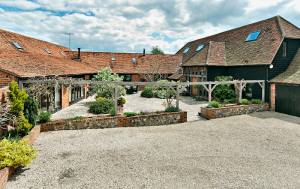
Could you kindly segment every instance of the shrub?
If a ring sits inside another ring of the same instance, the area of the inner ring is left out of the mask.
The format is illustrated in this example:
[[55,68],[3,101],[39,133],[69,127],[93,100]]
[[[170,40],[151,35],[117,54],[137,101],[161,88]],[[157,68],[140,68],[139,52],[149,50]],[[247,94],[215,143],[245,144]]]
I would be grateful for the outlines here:
[[165,112],[178,112],[181,110],[175,106],[171,105],[171,106],[166,107]]
[[39,115],[39,120],[38,118],[39,122],[40,123],[44,123],[49,122],[51,117],[51,113],[50,113],[46,111],[45,112],[41,112]]
[[249,100],[245,99],[242,99],[241,102],[242,105],[249,105],[250,104]]
[[231,98],[233,99],[225,99],[224,102],[226,104],[232,104],[237,102],[237,99],[235,98]]
[[23,113],[22,113],[17,117],[16,121],[16,125],[15,123],[16,132],[21,136],[23,136],[27,135],[30,130],[31,130],[32,126],[29,122],[25,117]]
[[5,167],[12,167],[16,168],[21,166],[25,166],[29,165],[32,160],[36,157],[36,151],[30,146],[26,140],[12,141],[6,140],[8,139],[4,139],[0,141],[0,149],[1,153],[0,154],[0,169],[4,168]]
[[124,112],[124,114],[126,117],[130,117],[138,115],[137,113],[133,112]]
[[[217,100],[222,102],[226,99],[232,99],[236,97],[235,91],[231,85],[227,84],[222,84],[224,85],[217,85],[212,94],[214,99],[218,99]],[[229,81],[233,80],[232,76],[219,76],[214,79],[217,81]]]
[[252,99],[251,102],[253,104],[262,104],[262,101],[259,99]]
[[149,86],[145,86],[144,90],[141,92],[141,97],[150,98],[152,98],[154,96],[153,89],[153,88]]
[[89,108],[89,112],[95,114],[106,114],[110,113],[111,109],[114,108],[114,102],[112,100],[100,97],[95,100],[97,101],[91,103]]
[[220,108],[221,106],[221,104],[219,102],[215,101],[211,101],[208,106],[208,108]]
[[122,106],[126,103],[126,99],[124,97],[120,97],[118,100],[118,106]]
[[25,90],[20,90],[17,82],[13,81],[10,83],[9,90],[10,91],[8,97],[9,95],[10,109],[10,113],[13,115],[17,117],[23,112],[24,108],[24,102],[28,97],[28,95]]
[[109,114],[112,116],[116,116],[117,114],[117,112],[114,107],[110,109]]
[[28,118],[29,123],[33,125],[34,126],[35,126],[38,118],[38,104],[36,100],[30,97],[26,99],[24,105],[24,115],[27,120]]

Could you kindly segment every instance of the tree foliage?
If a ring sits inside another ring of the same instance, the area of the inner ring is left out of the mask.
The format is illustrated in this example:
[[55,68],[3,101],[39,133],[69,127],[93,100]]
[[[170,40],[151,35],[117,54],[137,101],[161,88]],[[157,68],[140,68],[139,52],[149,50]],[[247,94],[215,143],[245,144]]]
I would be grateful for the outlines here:
[[11,114],[17,117],[22,113],[23,113],[24,107],[24,103],[25,101],[28,97],[28,95],[25,90],[20,90],[17,82],[14,81],[10,84],[9,88],[10,92],[9,93],[10,111]]
[[38,117],[38,103],[34,98],[30,97],[29,97],[25,100],[24,107],[24,115],[27,120],[28,118],[29,123],[33,125],[37,125],[36,124]]
[[[233,88],[230,84],[223,84],[221,85],[217,85],[212,94],[214,99],[221,102],[224,102],[224,100],[229,99],[237,98],[236,97],[235,90]],[[233,77],[231,76],[219,76],[214,79],[217,81],[232,81],[233,79]]]
[[152,46],[151,54],[162,54],[163,56],[164,53],[162,49],[161,49],[157,46],[153,47]]

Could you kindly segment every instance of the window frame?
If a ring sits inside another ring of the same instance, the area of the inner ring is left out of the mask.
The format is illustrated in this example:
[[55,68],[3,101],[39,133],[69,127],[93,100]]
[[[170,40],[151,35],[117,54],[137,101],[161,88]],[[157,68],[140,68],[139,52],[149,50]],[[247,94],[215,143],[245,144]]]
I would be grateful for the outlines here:
[[257,41],[259,37],[261,34],[261,30],[255,30],[257,31],[253,31],[248,34],[245,41],[247,42],[256,41]]

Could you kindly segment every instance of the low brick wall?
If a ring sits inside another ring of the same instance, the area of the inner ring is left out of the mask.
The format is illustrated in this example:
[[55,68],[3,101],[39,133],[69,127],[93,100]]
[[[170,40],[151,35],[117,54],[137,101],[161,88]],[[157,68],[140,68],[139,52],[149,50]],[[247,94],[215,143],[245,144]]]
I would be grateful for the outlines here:
[[[7,167],[0,170],[0,189],[4,189],[8,180],[10,176],[14,173],[15,169],[11,167]],[[40,133],[40,126],[35,126],[28,134],[27,136],[23,137],[23,139],[25,139],[29,141],[29,145],[30,144],[32,145],[38,137]]]
[[145,115],[139,115],[130,117],[118,116],[113,117],[109,116],[102,116],[85,118],[81,118],[77,120],[72,119],[66,120],[59,120],[47,123],[41,125],[41,132],[53,131],[58,130],[66,130],[89,129],[101,129],[105,128],[128,127],[150,126],[159,125],[165,125],[177,123],[182,123],[187,122],[187,112],[177,112],[167,113],[164,112],[160,113],[156,113]]
[[201,116],[207,119],[212,119],[226,117],[238,115],[247,114],[255,112],[268,111],[269,109],[269,105],[267,104],[253,104],[249,105],[235,105],[227,106],[219,108],[201,108]]

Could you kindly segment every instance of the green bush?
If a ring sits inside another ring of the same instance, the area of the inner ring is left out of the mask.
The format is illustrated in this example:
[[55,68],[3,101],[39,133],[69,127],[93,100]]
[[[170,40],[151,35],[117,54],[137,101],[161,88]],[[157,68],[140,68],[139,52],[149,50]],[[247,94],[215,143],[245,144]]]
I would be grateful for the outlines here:
[[26,99],[24,105],[24,115],[27,120],[28,118],[29,123],[33,125],[34,126],[35,126],[38,118],[38,104],[36,100],[30,97]]
[[116,116],[117,114],[117,112],[114,107],[110,109],[112,110],[109,111],[109,113],[111,116]]
[[242,105],[249,105],[250,104],[249,100],[245,99],[242,99],[241,102]]
[[26,140],[12,141],[6,140],[8,139],[4,139],[0,141],[0,152],[1,150],[0,157],[0,169],[7,167],[15,167],[13,168],[21,167],[29,165],[32,160],[36,157],[36,150],[35,150],[30,146]]
[[[226,84],[222,84],[224,85],[217,85],[212,94],[214,99],[218,100],[219,101],[224,102],[225,99],[232,99],[236,97],[235,90],[234,90],[232,85]],[[231,81],[233,80],[232,76],[219,76],[214,79],[217,81]]]
[[231,98],[233,99],[225,99],[224,102],[226,104],[230,104],[237,103],[237,99],[235,98]]
[[221,106],[221,104],[219,102],[215,101],[211,101],[208,106],[208,108],[220,108]]
[[165,112],[178,112],[181,110],[175,106],[171,106],[173,105],[166,107]]
[[17,82],[13,81],[10,83],[9,90],[10,91],[9,94],[10,112],[13,115],[17,117],[23,112],[24,108],[24,102],[28,97],[28,95],[25,90],[20,90]]
[[32,126],[29,122],[25,117],[23,113],[22,113],[17,117],[15,125],[16,131],[19,134],[17,135],[23,136],[27,135],[30,130],[31,130]]
[[45,112],[41,112],[39,115],[39,119],[38,117],[39,123],[45,123],[49,122],[51,117],[51,113],[46,111]]
[[124,97],[120,97],[118,100],[118,106],[122,106],[126,103],[126,99]]
[[114,108],[114,104],[113,100],[108,99],[100,97],[95,100],[97,101],[91,103],[89,108],[89,112],[95,114],[106,114],[110,113],[111,109]]
[[262,101],[259,99],[252,99],[251,102],[253,104],[262,104]]
[[141,97],[150,98],[154,97],[153,88],[149,86],[145,86],[144,90],[141,92]]
[[133,112],[124,112],[124,114],[126,117],[130,117],[138,115],[137,113]]

